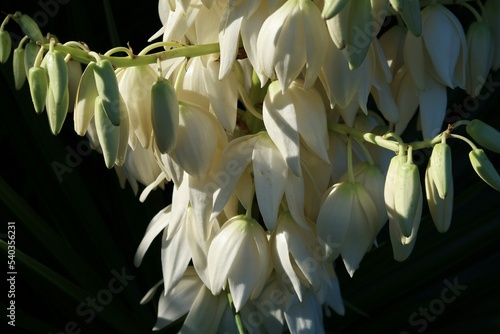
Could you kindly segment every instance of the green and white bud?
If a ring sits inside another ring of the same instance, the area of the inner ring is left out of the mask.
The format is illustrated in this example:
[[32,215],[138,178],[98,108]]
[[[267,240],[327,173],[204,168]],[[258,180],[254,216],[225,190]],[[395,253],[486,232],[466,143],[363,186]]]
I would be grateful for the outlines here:
[[81,136],[84,136],[87,131],[90,122],[94,115],[95,99],[99,96],[97,90],[94,75],[95,62],[89,63],[81,76],[76,96],[73,115],[74,119],[74,128],[76,133]]
[[451,150],[449,146],[445,143],[439,143],[434,146],[429,162],[428,167],[429,173],[431,173],[433,181],[435,185],[440,198],[445,199],[449,192],[452,185],[452,169]]
[[477,174],[489,185],[496,190],[500,192],[500,176],[482,149],[473,149],[469,154],[469,158],[472,165]]
[[43,42],[44,38],[42,33],[35,21],[29,16],[20,12],[16,12],[12,18],[18,23],[25,35],[26,35],[34,42],[38,41]]
[[175,148],[177,134],[177,130],[179,126],[179,106],[175,90],[168,80],[163,78],[159,78],[153,85],[151,91],[151,106],[152,110],[151,114],[155,140],[159,150],[162,154],[169,153]]
[[420,7],[420,1],[412,0],[389,0],[392,6],[401,16],[408,29],[415,37],[419,37],[422,32],[422,23]]
[[29,75],[29,71],[34,65],[35,67],[35,61],[38,54],[40,50],[40,48],[36,43],[31,41],[31,42],[25,44],[24,61],[24,65],[26,76],[27,78]]
[[433,173],[431,171],[431,161],[426,169],[425,178],[426,197],[430,213],[435,226],[440,233],[446,233],[450,227],[453,209],[453,200],[454,196],[453,183],[451,179],[448,189],[446,198],[441,198],[438,192],[437,183]]
[[325,0],[323,8],[321,15],[322,15],[323,19],[327,20],[332,18],[338,14],[345,6],[349,1],[347,0]]
[[39,114],[42,113],[45,107],[49,85],[47,70],[42,67],[33,67],[29,69],[28,77],[28,81],[30,89],[31,96],[35,111]]
[[120,125],[120,94],[118,86],[118,82],[112,65],[108,59],[100,59],[94,68],[94,74],[97,91],[101,101],[103,108],[112,124],[116,126]]
[[5,63],[8,59],[9,58],[12,46],[12,43],[10,35],[7,31],[3,30],[0,30],[0,64],[1,64]]
[[54,50],[50,50],[45,57],[45,65],[47,69],[50,85],[53,95],[53,97],[56,103],[60,103],[63,99],[66,92],[68,88],[68,72],[66,63],[64,59],[64,54],[58,51]]
[[477,119],[473,119],[466,127],[466,132],[480,145],[489,150],[500,154],[500,131],[499,131],[487,124]]
[[493,61],[494,45],[493,37],[489,27],[485,22],[480,22],[476,21],[471,24],[468,29],[466,34],[468,51],[467,66],[467,71],[466,92],[473,97],[477,97],[479,95],[488,75]]
[[24,64],[24,56],[25,52],[23,47],[19,47],[14,50],[13,55],[13,75],[14,79],[15,87],[16,90],[20,90],[22,87],[26,79],[26,76]]
[[120,144],[120,126],[115,126],[108,117],[103,104],[100,97],[95,97],[95,121],[98,138],[101,146],[105,162],[106,167],[110,169],[114,166],[117,158]]
[[401,231],[406,238],[411,236],[414,219],[417,214],[417,211],[419,200],[422,196],[422,191],[421,187],[418,167],[412,163],[407,162],[398,164],[394,181],[394,204],[395,212]]
[[47,95],[46,104],[47,114],[49,122],[50,127],[53,134],[56,135],[60,132],[68,111],[69,101],[69,94],[67,86],[60,100],[56,100],[54,94],[52,87],[52,83],[50,81]]

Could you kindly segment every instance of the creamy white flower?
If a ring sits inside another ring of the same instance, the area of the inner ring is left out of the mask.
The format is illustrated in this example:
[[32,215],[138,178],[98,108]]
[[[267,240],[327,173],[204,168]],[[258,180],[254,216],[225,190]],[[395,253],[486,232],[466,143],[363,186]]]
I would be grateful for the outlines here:
[[257,40],[257,52],[262,72],[269,78],[277,77],[280,82],[283,91],[298,77],[305,64],[306,70],[304,88],[309,89],[314,84],[326,55],[326,46],[328,39],[328,34],[320,12],[314,3],[308,0],[290,0],[267,18],[263,24]]
[[485,82],[493,62],[494,48],[494,42],[492,32],[486,23],[476,21],[471,24],[468,29],[466,34],[468,51],[467,68],[467,76],[466,89],[467,93],[473,97],[477,97],[479,94]]
[[248,300],[257,298],[261,292],[272,270],[271,256],[266,234],[258,222],[253,219],[242,216],[236,216],[227,221],[213,240],[208,251],[208,271],[211,285],[210,289],[215,296],[228,287],[231,293],[236,311],[239,311]]
[[317,230],[318,238],[325,250],[327,256],[333,260],[341,254],[347,270],[352,277],[364,255],[368,251],[372,244],[378,231],[378,223],[377,210],[370,195],[361,184],[355,182],[345,181],[334,185],[326,192],[317,220]]
[[317,239],[315,226],[312,222],[308,221],[305,227],[300,225],[294,220],[289,212],[282,212],[279,217],[277,226],[270,239],[271,251],[276,272],[279,277],[286,275],[291,282],[300,301],[303,299],[302,290],[300,286],[313,289],[313,291],[317,291],[321,288],[323,271],[325,271],[326,262],[318,256],[319,245]]
[[268,92],[264,100],[263,115],[264,123],[270,136],[287,162],[289,167],[295,175],[301,176],[300,163],[300,137],[305,143],[305,144],[323,160],[329,162],[327,150],[328,148],[328,139],[326,123],[326,112],[321,98],[315,89],[304,90],[303,86],[301,81],[293,81],[285,92],[281,92],[279,83],[275,81],[269,85]]

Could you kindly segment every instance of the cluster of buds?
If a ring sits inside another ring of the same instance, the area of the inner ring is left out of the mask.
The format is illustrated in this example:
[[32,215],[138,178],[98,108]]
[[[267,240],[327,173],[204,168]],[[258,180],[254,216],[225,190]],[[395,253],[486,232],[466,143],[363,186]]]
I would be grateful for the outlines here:
[[[156,329],[161,329],[186,314],[183,331],[204,328],[204,332],[284,332],[323,332],[323,310],[345,311],[333,262],[340,257],[352,277],[366,253],[376,245],[379,232],[388,224],[395,261],[407,260],[415,244],[422,213],[424,193],[418,168],[413,161],[414,150],[433,148],[425,175],[425,194],[431,215],[439,233],[450,229],[453,201],[453,182],[449,139],[462,139],[471,145],[470,160],[479,177],[500,192],[500,177],[483,150],[467,138],[452,132],[463,124],[469,136],[481,146],[500,154],[500,132],[479,120],[460,121],[441,132],[447,104],[446,89],[458,87],[477,97],[490,70],[500,68],[500,6],[498,1],[478,2],[482,14],[465,2],[476,18],[465,33],[461,23],[448,7],[436,2],[398,0],[356,1],[337,0],[159,1],[159,15],[164,27],[152,39],[162,36],[164,41],[152,44],[136,55],[130,48],[117,48],[100,55],[81,42],[62,43],[44,37],[32,19],[21,13],[9,15],[0,28],[0,64],[8,61],[12,44],[4,26],[9,19],[16,20],[26,35],[12,55],[16,89],[27,79],[36,113],[46,110],[52,132],[58,134],[70,110],[78,136],[88,136],[93,148],[103,154],[106,167],[115,169],[123,186],[127,179],[136,193],[144,186],[140,199],[144,201],[151,190],[173,181],[173,201],[153,218],[136,253],[135,264],[139,265],[152,240],[161,233],[163,280],[148,293],[144,303],[162,286]],[[419,108],[422,140],[404,144],[400,137]],[[258,306],[265,302],[269,313],[255,319]],[[383,27],[394,17],[398,18],[398,25]],[[79,63],[87,64],[83,73]],[[113,56],[120,51],[127,56]]]

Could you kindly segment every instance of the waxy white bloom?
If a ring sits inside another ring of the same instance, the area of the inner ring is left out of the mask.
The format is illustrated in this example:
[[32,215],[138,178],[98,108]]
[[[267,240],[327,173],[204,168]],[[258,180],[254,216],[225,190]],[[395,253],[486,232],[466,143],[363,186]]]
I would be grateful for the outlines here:
[[280,83],[282,91],[289,87],[292,81],[298,77],[305,64],[306,68],[304,88],[308,89],[314,84],[326,55],[327,50],[325,46],[328,40],[328,35],[326,26],[321,18],[321,13],[314,3],[308,0],[290,0],[266,19],[260,31],[257,42],[257,51],[263,73],[269,78],[273,79],[277,77]]
[[473,97],[478,96],[485,82],[493,62],[494,48],[494,43],[493,36],[488,25],[484,22],[473,22],[469,27],[466,34],[468,51],[467,72],[466,92]]
[[300,301],[303,301],[302,287],[310,288],[314,291],[318,291],[321,287],[323,275],[327,275],[325,259],[319,257],[319,245],[316,234],[316,228],[313,223],[308,221],[306,227],[301,226],[294,220],[289,212],[282,212],[279,217],[277,226],[270,239],[272,255],[275,269],[279,277],[285,275],[289,278],[294,289]]
[[208,251],[208,270],[210,282],[210,289],[215,296],[228,287],[231,293],[236,311],[240,310],[249,299],[256,299],[261,292],[272,270],[272,262],[266,233],[256,220],[242,216],[234,217],[227,221],[213,240]]
[[119,88],[128,110],[130,122],[130,128],[129,143],[134,150],[138,139],[142,147],[149,148],[152,133],[151,112],[151,89],[158,76],[148,64],[143,66],[135,66],[124,69],[118,77]]
[[317,230],[318,238],[325,250],[327,256],[332,260],[341,255],[347,270],[352,277],[364,255],[372,245],[378,230],[378,221],[377,210],[371,196],[361,184],[356,182],[344,181],[334,185],[326,192],[317,220]]
[[321,98],[315,89],[304,90],[304,88],[301,81],[295,81],[291,83],[289,88],[282,94],[279,82],[275,81],[269,85],[268,92],[264,100],[263,113],[263,120],[269,135],[278,148],[285,159],[289,167],[295,175],[301,176],[300,161],[300,137],[304,141],[306,145],[324,161],[329,162],[327,150],[328,148],[328,139],[326,123],[326,112]]

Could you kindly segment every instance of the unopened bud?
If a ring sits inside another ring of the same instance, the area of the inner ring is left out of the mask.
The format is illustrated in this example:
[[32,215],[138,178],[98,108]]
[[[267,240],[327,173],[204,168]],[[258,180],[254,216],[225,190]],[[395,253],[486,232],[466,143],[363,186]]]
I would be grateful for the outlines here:
[[16,12],[12,18],[18,23],[25,35],[27,35],[32,41],[37,42],[37,41],[42,42],[44,41],[43,35],[35,21],[29,16],[20,12]]
[[76,133],[81,136],[84,136],[94,115],[95,99],[98,95],[94,74],[95,62],[90,62],[87,66],[80,79],[75,101],[73,118],[74,116],[74,128]]
[[477,174],[488,184],[496,190],[500,192],[500,177],[498,173],[482,149],[473,149],[469,154],[469,158],[472,165]]
[[63,53],[55,50],[51,50],[46,54],[45,59],[45,66],[46,66],[50,84],[51,89],[53,93],[53,97],[56,103],[61,102],[68,88],[68,73],[67,66],[65,62]]
[[39,114],[42,112],[45,107],[46,100],[49,86],[48,77],[46,69],[41,67],[33,67],[29,69],[28,77],[28,81],[30,89],[31,96],[35,111]]
[[29,74],[29,70],[35,65],[35,61],[40,49],[40,48],[36,43],[31,41],[31,42],[25,44],[24,61],[24,65],[26,76],[27,78]]
[[96,86],[103,108],[112,124],[116,126],[120,125],[120,111],[119,107],[120,103],[120,96],[117,79],[112,65],[108,59],[100,59],[94,68],[94,74]]
[[169,153],[175,146],[177,134],[177,130],[179,125],[179,107],[177,97],[174,89],[168,80],[160,78],[153,84],[151,92],[152,122],[156,143],[161,153]]
[[112,168],[115,164],[118,154],[120,138],[120,127],[113,125],[109,118],[104,108],[104,106],[99,96],[95,98],[95,123],[98,137],[102,150],[105,162],[107,168]]
[[338,14],[345,6],[348,2],[348,0],[325,0],[322,12],[322,18],[326,20],[330,19]]
[[420,198],[422,194],[418,167],[412,163],[404,162],[406,163],[400,163],[396,172],[394,184],[394,204],[395,210],[402,234],[406,237],[410,237]]
[[489,150],[500,154],[500,132],[494,128],[487,124],[477,119],[473,119],[466,127],[466,132],[480,145]]
[[7,31],[3,30],[0,30],[0,64],[1,64],[5,63],[8,59],[11,51],[12,45],[12,43],[10,35]]
[[13,55],[13,75],[14,79],[15,87],[16,90],[20,90],[22,87],[26,79],[26,76],[24,64],[24,54],[25,52],[23,48],[19,47],[14,50]]
[[49,82],[49,87],[47,95],[46,106],[47,113],[50,127],[53,134],[56,135],[59,133],[65,120],[67,114],[69,103],[69,97],[68,88],[66,87],[65,91],[62,96],[60,100],[57,101],[55,98],[54,93],[51,82]]
[[451,186],[452,180],[452,175],[451,150],[449,146],[445,143],[439,143],[434,146],[429,162],[429,171],[432,175],[434,181],[440,198],[442,199],[446,198]]

